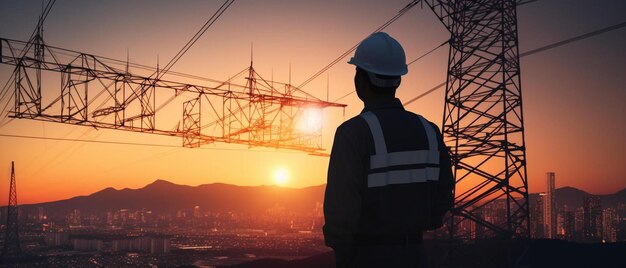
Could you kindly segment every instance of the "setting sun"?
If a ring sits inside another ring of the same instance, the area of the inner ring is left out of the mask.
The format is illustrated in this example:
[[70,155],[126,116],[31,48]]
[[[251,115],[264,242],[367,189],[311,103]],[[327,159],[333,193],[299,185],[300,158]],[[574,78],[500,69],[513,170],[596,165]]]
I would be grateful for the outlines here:
[[288,171],[285,169],[281,168],[277,170],[274,175],[274,180],[277,185],[281,186],[285,185],[288,181]]

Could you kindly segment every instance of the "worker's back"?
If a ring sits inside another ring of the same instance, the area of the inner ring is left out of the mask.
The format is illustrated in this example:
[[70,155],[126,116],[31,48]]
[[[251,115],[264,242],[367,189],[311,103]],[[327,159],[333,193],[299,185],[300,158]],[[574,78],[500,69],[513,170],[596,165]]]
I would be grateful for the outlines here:
[[[438,171],[441,164],[449,170],[449,160],[439,158],[439,152],[447,152],[442,142],[436,142],[436,148],[430,148],[428,136],[429,131],[436,136],[436,141],[442,141],[439,132],[434,124],[429,123],[429,129],[425,128],[420,116],[405,110],[397,99],[367,104],[362,114],[345,122],[338,130],[354,138],[354,144],[361,148],[360,155],[365,164],[365,176],[361,184],[362,194],[361,214],[356,234],[401,234],[419,233],[436,223],[430,221],[433,215],[436,219],[449,207],[436,208],[437,203]],[[437,151],[436,160],[429,163],[416,161],[400,163],[372,163],[376,159],[375,155],[384,153],[377,151],[374,133],[365,116],[375,116],[379,123],[387,154]],[[416,172],[428,173],[435,176],[418,178],[414,180],[406,179],[407,173]]]
[[423,231],[440,227],[444,213],[452,207],[454,182],[451,171],[449,156],[436,126],[418,115],[405,111],[400,101],[394,95],[401,82],[401,76],[408,72],[404,51],[398,42],[385,33],[378,32],[362,41],[349,63],[357,66],[354,81],[357,94],[366,106],[361,114],[345,122],[337,128],[330,158],[324,204],[325,224],[323,228],[326,244],[334,250],[338,267],[423,267],[423,258],[419,258]]

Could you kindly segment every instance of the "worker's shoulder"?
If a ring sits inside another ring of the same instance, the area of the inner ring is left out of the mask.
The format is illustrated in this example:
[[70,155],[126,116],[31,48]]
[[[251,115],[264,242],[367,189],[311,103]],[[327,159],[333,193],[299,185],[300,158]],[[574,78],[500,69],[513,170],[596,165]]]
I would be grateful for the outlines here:
[[360,132],[365,128],[367,127],[366,122],[360,115],[356,115],[342,123],[337,129],[337,133],[349,133]]
[[422,118],[427,122],[437,131],[439,130],[439,127],[434,123],[427,118],[421,115],[414,113],[410,111],[404,111],[411,116],[412,116],[418,119],[421,117]]

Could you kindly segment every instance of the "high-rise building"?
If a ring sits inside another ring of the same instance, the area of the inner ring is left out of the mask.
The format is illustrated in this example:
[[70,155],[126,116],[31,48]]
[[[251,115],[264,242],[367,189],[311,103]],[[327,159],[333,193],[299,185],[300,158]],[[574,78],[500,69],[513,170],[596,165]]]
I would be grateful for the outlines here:
[[531,199],[529,204],[530,206],[530,218],[531,238],[544,238],[544,227],[543,206],[545,195],[545,193],[539,193],[536,199]]
[[81,211],[78,209],[73,209],[69,216],[69,223],[70,225],[79,226],[82,224]]
[[602,239],[605,242],[610,243],[617,242],[617,238],[616,221],[617,216],[615,210],[611,208],[607,208],[602,211]]
[[556,233],[555,238],[560,239],[565,239],[565,215],[566,211],[559,211],[557,214],[556,229]]
[[575,240],[575,226],[576,222],[575,217],[575,212],[571,211],[565,211],[564,214],[564,238],[569,241],[571,241]]
[[200,206],[195,206],[193,210],[193,214],[194,218],[199,218],[201,217]]
[[602,209],[599,196],[591,195],[585,198],[584,205],[584,237],[586,241],[593,242],[599,242],[602,237]]
[[120,209],[119,212],[120,213],[121,225],[124,226],[127,224],[129,217],[129,213],[128,209]]
[[574,235],[574,241],[583,241],[585,236],[584,233],[585,227],[584,229],[585,223],[585,211],[584,206],[582,207],[578,207],[574,212],[574,232],[573,237]]
[[108,213],[107,211],[107,217],[106,222],[108,226],[109,224],[109,226],[114,224],[114,213],[113,213],[109,211]]
[[556,212],[556,207],[554,194],[555,186],[555,172],[547,172],[546,181],[546,192],[543,204],[544,208],[543,212],[544,220],[544,232],[545,238],[553,239],[556,238],[557,231]]
[[44,208],[40,206],[39,208],[38,206],[38,214],[37,218],[39,221],[43,221],[44,219]]

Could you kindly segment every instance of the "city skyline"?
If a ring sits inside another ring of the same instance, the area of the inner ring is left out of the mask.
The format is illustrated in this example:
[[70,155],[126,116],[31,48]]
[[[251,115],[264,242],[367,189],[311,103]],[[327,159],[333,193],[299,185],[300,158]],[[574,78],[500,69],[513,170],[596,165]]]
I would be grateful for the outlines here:
[[[0,188],[0,220],[1,266],[14,267],[135,267],[329,267],[351,256],[355,259],[370,246],[394,250],[399,242],[408,251],[419,245],[419,261],[429,267],[554,267],[569,266],[626,267],[626,176],[621,169],[626,155],[625,63],[626,59],[626,1],[534,0],[443,1],[409,0],[286,1],[56,0],[28,1],[0,0],[0,171]],[[377,109],[376,101],[387,99],[374,82],[391,79],[384,68],[370,68],[370,43],[386,32],[403,46],[408,70],[395,94],[406,110],[420,115],[421,125],[413,135],[398,117],[365,117],[362,98]],[[364,142],[371,135],[333,138],[341,124],[362,113],[375,142]],[[341,179],[346,170],[369,181],[367,185]],[[429,150],[411,141],[424,127]],[[431,200],[403,207],[403,200],[412,196]],[[339,161],[328,171],[330,148]],[[424,118],[436,125],[441,136],[433,134]],[[349,190],[347,197],[332,189],[333,184]],[[349,61],[370,73],[368,80]],[[346,161],[347,152],[359,158]]]
[[[322,206],[324,187],[318,186],[301,189],[293,189],[274,186],[238,186],[222,184],[211,184],[192,187],[159,180],[139,189],[106,189],[90,195],[57,202],[21,206],[20,221],[52,222],[57,226],[67,225],[79,227],[98,226],[102,225],[121,226],[143,224],[162,218],[184,218],[191,219],[213,215],[230,214],[248,217],[254,215],[281,213],[287,218],[291,215],[315,215],[316,223],[311,226],[306,224],[310,219],[298,220],[296,225],[301,228],[319,231],[323,222]],[[576,190],[564,188],[555,190],[555,194],[553,213],[556,217],[554,235],[549,234],[545,220],[546,210],[542,204],[545,193],[531,194],[531,229],[533,238],[563,239],[571,241],[600,242],[600,238],[613,237],[607,242],[616,242],[616,235],[622,240],[626,238],[623,222],[626,215],[626,188],[618,195],[599,196]],[[497,222],[503,220],[504,202],[494,202],[483,207],[480,213],[481,217]],[[489,233],[470,222],[459,225],[473,233],[472,239],[488,237]],[[269,223],[257,223],[242,221],[246,228],[273,229],[282,226]],[[155,199],[150,197],[169,195],[173,199],[170,201],[160,198]],[[237,196],[249,196],[246,200],[237,199]],[[288,224],[289,220],[282,219],[281,224]],[[49,229],[44,224],[44,232]],[[123,202],[128,199],[133,202]]]
[[[320,187],[325,187],[326,184],[312,185],[301,187],[297,187],[283,186],[275,184],[249,185],[239,185],[220,182],[216,182],[204,183],[195,185],[181,184],[171,181],[163,179],[158,179],[138,187],[127,187],[121,188],[111,187],[107,187],[91,192],[62,199],[46,200],[41,202],[31,203],[23,203],[18,201],[18,207],[23,205],[28,206],[59,201],[69,200],[78,197],[83,197],[88,196],[109,190],[119,191],[136,190],[141,190],[151,185],[163,183],[187,187],[200,187],[205,186],[220,185],[236,187],[249,187],[253,188],[260,187],[275,187],[279,189],[292,190],[302,190]],[[590,195],[597,196],[611,195],[626,191],[626,187],[621,189],[617,189],[613,192],[601,194],[590,192],[584,189],[581,189],[570,186],[564,186],[560,187],[555,187],[554,190],[573,189],[584,192]],[[529,195],[538,195],[543,197],[547,194],[544,190],[537,192],[530,192]],[[538,208],[542,210],[546,210],[542,201]],[[6,204],[0,205],[0,206],[6,208]],[[19,189],[19,179],[17,188]]]
[[[217,183],[192,187],[159,180],[139,189],[105,189],[91,195],[58,202],[20,206],[19,216],[21,245],[25,255],[35,257],[27,262],[35,266],[56,265],[60,266],[83,265],[96,262],[108,266],[118,266],[122,263],[144,266],[150,265],[173,266],[202,262],[208,265],[230,265],[271,258],[287,259],[316,258],[329,250],[323,243],[323,185],[299,189],[284,188],[277,186],[238,186]],[[530,194],[531,212],[530,216],[531,232],[531,243],[565,242],[552,244],[552,251],[566,251],[570,247],[602,247],[599,254],[608,252],[607,248],[622,247],[626,238],[626,189],[614,196],[599,196],[572,189],[563,188],[554,190],[555,207],[551,210],[557,215],[557,234],[553,237],[547,237],[539,230],[545,230],[541,214],[544,207],[536,202],[543,194]],[[475,251],[480,244],[492,242],[493,232],[473,222],[465,221],[457,226],[460,232],[468,233],[464,241]],[[506,202],[496,201],[481,207],[478,216],[493,223],[505,221]],[[448,227],[425,233],[425,239],[431,243],[446,240]],[[614,264],[620,254],[602,255],[601,262]],[[593,258],[594,252],[578,257]],[[479,252],[480,260],[490,250]],[[444,258],[436,252],[434,258]],[[475,258],[468,261],[481,262]]]
[[[116,187],[110,186],[95,190],[94,191],[61,199],[44,200],[39,202],[27,203],[23,203],[18,200],[18,206],[23,205],[31,205],[65,200],[77,197],[88,196],[92,194],[100,192],[104,190],[111,189],[119,191],[120,190],[135,190],[142,189],[149,185],[153,184],[156,182],[165,182],[183,186],[196,187],[210,185],[227,185],[239,187],[275,187],[285,189],[290,189],[294,190],[325,186],[325,183],[317,185],[311,185],[299,187],[288,186],[276,184],[243,185],[232,184],[224,182],[213,182],[203,183],[195,185],[181,184],[170,181],[166,179],[156,179],[153,181],[148,183],[148,184],[136,187]],[[626,187],[619,189],[615,189],[614,191],[605,193],[595,193],[587,190],[566,185],[559,187],[554,187],[555,190],[571,188],[583,191],[592,195],[609,195],[618,193],[626,190]],[[547,191],[543,191],[529,192],[529,194],[533,194],[545,195]],[[0,204],[0,207],[6,207],[6,201],[4,204]],[[19,185],[17,187],[19,190]]]
[[[625,143],[618,143],[616,150],[603,150],[616,146],[610,141],[619,139],[624,127],[624,109],[618,100],[624,99],[619,63],[626,57],[620,48],[626,41],[624,35],[613,32],[522,59],[522,82],[524,86],[524,116],[526,120],[530,192],[540,192],[545,172],[551,170],[560,175],[556,187],[570,186],[601,194],[626,187],[626,181],[618,168],[620,159],[624,159]],[[0,156],[0,169],[7,170],[10,161],[15,159],[18,179],[19,203],[29,203],[61,199],[92,193],[107,187],[137,188],[159,177],[189,186],[217,182],[245,185],[275,184],[279,176],[289,188],[323,184],[328,159],[297,153],[218,144],[199,149],[143,147],[42,140],[32,140],[1,137],[0,145],[8,151]],[[273,76],[276,80],[289,81],[298,84],[396,13],[407,3],[400,1],[379,3],[366,1],[359,5],[349,2],[334,5],[314,3],[263,3],[279,7],[266,14],[256,14],[259,3],[236,3],[226,16],[215,24],[174,70],[224,80],[250,64],[250,45],[254,45],[254,66],[266,77]],[[109,2],[108,3],[59,1],[45,24],[44,38],[48,44],[120,59],[130,56],[130,61],[155,66],[157,55],[165,63],[217,5],[197,2],[186,5]],[[556,1],[519,6],[520,48],[522,52],[619,22],[624,3],[612,2],[590,3]],[[24,120],[15,120],[0,129],[0,133],[76,139],[104,140],[179,145],[179,139],[68,126]],[[429,10],[416,8],[386,30],[404,44],[408,59],[412,60],[447,38],[446,32]],[[405,101],[445,80],[447,53],[442,49],[412,65],[398,93],[401,100]],[[40,9],[37,3],[0,2],[0,37],[22,40],[31,33]],[[334,130],[342,121],[358,113],[362,105],[353,93],[342,100],[349,105],[344,118],[340,112],[325,114],[323,142],[327,150],[331,149]],[[339,63],[328,75],[331,101],[352,91],[353,67]],[[440,125],[443,94],[440,90],[406,108],[423,115]],[[326,96],[326,78],[322,76],[304,89],[319,97]],[[604,129],[606,135],[599,137],[597,131],[581,127],[580,121],[596,122],[602,126],[617,125],[617,130]],[[8,78],[12,68],[0,65],[0,82]],[[134,16],[141,10],[155,16]],[[7,192],[7,183],[0,183],[0,192]],[[594,93],[587,88],[597,88],[602,94]],[[328,21],[319,21],[319,16],[329,17]],[[612,55],[603,54],[604,50],[615,51]],[[242,162],[248,165],[244,170],[238,166]],[[375,10],[377,19],[369,19]],[[331,28],[337,29],[331,33],[324,31]],[[218,36],[225,38],[212,42]]]

